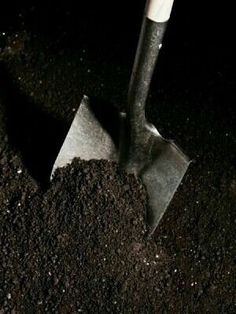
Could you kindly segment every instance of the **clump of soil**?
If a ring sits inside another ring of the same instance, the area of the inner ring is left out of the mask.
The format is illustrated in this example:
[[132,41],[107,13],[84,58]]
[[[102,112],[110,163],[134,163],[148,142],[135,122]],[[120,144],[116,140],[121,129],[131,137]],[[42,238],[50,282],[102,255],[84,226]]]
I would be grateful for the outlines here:
[[159,256],[156,244],[148,238],[145,220],[146,192],[138,180],[134,176],[123,173],[116,164],[106,161],[83,161],[75,159],[71,165],[56,171],[51,187],[44,195],[37,192],[28,204],[29,208],[19,210],[20,204],[11,212],[0,212],[4,215],[3,266],[1,296],[5,296],[5,301],[0,305],[5,311],[13,309],[22,313],[30,311],[43,313],[57,311],[61,313],[70,313],[79,312],[90,313],[123,312],[148,313],[155,312],[158,290],[156,285],[158,273],[166,263],[158,261]]

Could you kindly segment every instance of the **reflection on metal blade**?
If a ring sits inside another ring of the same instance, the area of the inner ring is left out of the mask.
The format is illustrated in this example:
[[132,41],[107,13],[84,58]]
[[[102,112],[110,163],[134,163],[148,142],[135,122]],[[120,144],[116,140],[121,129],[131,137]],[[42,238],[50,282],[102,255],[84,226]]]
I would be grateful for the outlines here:
[[117,156],[116,149],[114,142],[110,135],[101,124],[95,116],[93,112],[90,107],[89,97],[84,96],[70,128],[55,162],[53,168],[52,175],[56,169],[56,168],[65,166],[73,160],[73,158],[78,157],[85,160],[96,159],[100,159],[117,160]]

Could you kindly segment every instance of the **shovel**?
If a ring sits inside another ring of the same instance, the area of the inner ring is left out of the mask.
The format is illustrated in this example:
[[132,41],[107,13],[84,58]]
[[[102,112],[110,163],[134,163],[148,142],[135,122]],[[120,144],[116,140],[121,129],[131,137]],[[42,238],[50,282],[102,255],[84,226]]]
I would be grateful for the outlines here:
[[[145,106],[151,80],[165,31],[171,12],[174,0],[147,0],[143,22],[131,78],[129,86],[126,112],[120,113],[107,108],[98,104],[89,97],[84,96],[53,167],[52,176],[56,168],[65,166],[76,157],[86,160],[95,159],[104,159],[116,161],[128,172],[140,177],[146,189],[148,197],[147,220],[150,233],[153,233],[166,210],[178,187],[190,163],[189,159],[173,141],[163,138],[154,126],[146,120],[145,111]],[[109,114],[110,124],[106,123],[104,118]],[[119,128],[119,135],[116,133]]]

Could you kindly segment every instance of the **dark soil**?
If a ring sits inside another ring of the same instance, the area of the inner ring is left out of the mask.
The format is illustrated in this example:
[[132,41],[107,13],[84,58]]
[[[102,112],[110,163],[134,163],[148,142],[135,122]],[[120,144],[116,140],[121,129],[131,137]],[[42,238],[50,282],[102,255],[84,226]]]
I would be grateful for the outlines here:
[[[106,161],[93,161],[87,162],[75,160],[71,165],[64,169],[57,171],[50,189],[44,194],[34,186],[34,190],[27,193],[18,198],[12,195],[7,199],[7,205],[1,198],[2,208],[1,216],[2,228],[2,243],[3,247],[1,300],[5,300],[2,305],[3,311],[15,310],[17,312],[49,312],[58,311],[63,313],[80,312],[120,312],[125,308],[129,311],[154,311],[156,298],[150,298],[149,289],[157,291],[158,287],[153,279],[164,266],[168,264],[168,260],[162,261],[157,260],[160,253],[154,242],[146,240],[146,230],[144,217],[146,196],[144,190],[134,177],[121,173],[117,166]],[[18,174],[20,179],[23,174]],[[33,188],[29,183],[28,188]]]
[[[10,8],[1,20],[0,51],[0,307],[0,313],[192,313],[236,313],[235,293],[236,287],[235,273],[236,175],[236,140],[235,79],[232,64],[234,56],[230,43],[230,26],[226,23],[219,28],[217,16],[212,17],[210,26],[206,27],[208,19],[207,8],[199,26],[200,7],[188,8],[188,14],[179,15],[184,8],[177,5],[160,58],[158,74],[154,78],[148,105],[147,115],[165,137],[174,138],[194,160],[171,204],[152,238],[148,238],[145,221],[146,193],[140,182],[119,170],[116,164],[105,161],[86,161],[75,160],[72,165],[57,171],[53,181],[49,183],[50,173],[53,163],[84,93],[112,102],[118,108],[124,107],[128,81],[139,28],[142,6],[141,1],[137,1],[139,10],[131,26],[129,18],[131,10],[124,11],[122,2],[117,7],[117,18],[112,19],[104,13],[101,2],[93,13],[86,6],[77,12],[72,4],[58,4],[57,11],[50,2],[45,7],[38,5],[30,7],[24,2],[21,7]],[[227,46],[219,45],[219,39],[224,37]],[[125,14],[120,25],[120,15]]]

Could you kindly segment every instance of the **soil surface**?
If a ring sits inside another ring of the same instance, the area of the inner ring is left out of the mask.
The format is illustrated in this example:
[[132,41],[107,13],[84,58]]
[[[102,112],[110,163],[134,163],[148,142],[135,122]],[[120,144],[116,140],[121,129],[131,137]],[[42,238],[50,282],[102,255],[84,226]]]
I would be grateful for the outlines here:
[[[76,160],[69,166],[56,172],[53,181],[48,182],[53,163],[84,93],[113,104],[120,109],[124,108],[129,78],[143,6],[142,1],[137,1],[137,16],[131,26],[129,18],[131,11],[128,6],[124,14],[122,1],[117,7],[117,18],[105,15],[101,3],[92,13],[86,6],[77,12],[72,4],[58,4],[57,10],[48,3],[46,7],[22,5],[9,10],[1,20],[0,47],[0,292],[0,313],[227,313],[236,313],[235,293],[236,287],[235,273],[236,178],[236,139],[235,80],[232,62],[234,55],[230,48],[218,44],[223,32],[228,39],[223,24],[215,36],[217,16],[207,29],[208,16],[201,16],[201,26],[189,6],[189,14],[178,17],[182,8],[177,5],[167,33],[158,65],[158,74],[154,76],[147,108],[147,117],[165,137],[174,139],[193,160],[187,173],[155,233],[151,238],[147,236],[145,220],[146,198],[145,190],[139,181],[119,170],[116,164],[105,161],[86,161]],[[120,13],[125,16],[120,26]]]

